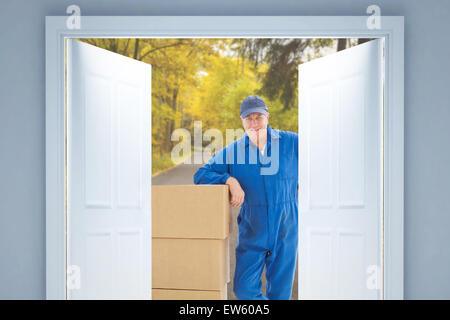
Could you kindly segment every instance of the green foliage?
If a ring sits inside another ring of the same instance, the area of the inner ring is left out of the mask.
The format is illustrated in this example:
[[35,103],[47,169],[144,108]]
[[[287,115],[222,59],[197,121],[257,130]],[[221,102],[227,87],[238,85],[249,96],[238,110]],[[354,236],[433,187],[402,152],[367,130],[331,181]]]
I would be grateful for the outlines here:
[[253,62],[255,66],[262,63],[268,65],[267,71],[259,77],[262,84],[260,90],[256,91],[260,95],[264,95],[272,100],[279,99],[283,106],[283,112],[287,111],[293,108],[297,108],[298,102],[298,95],[297,91],[298,81],[298,65],[310,59],[312,51],[314,57],[320,56],[320,50],[325,47],[329,47],[333,45],[333,39],[303,39],[295,38],[291,39],[287,38],[253,39],[240,39],[233,41],[233,44],[242,56]]
[[161,155],[153,153],[152,156],[152,174],[154,174],[167,168],[174,166],[174,164],[171,159],[170,154],[171,153]]
[[261,95],[268,105],[270,116],[269,123],[272,127],[283,130],[297,131],[298,122],[297,65],[320,55],[320,50],[333,44],[333,39],[186,39],[161,38],[153,39],[78,39],[91,44],[136,59],[152,65],[152,171],[156,172],[174,165],[170,159],[170,152],[177,141],[171,141],[171,134],[177,128],[184,128],[190,130],[193,136],[193,122],[201,119],[203,132],[211,127],[221,130],[225,139],[225,130],[242,128],[239,113],[241,101],[249,95],[256,94]]

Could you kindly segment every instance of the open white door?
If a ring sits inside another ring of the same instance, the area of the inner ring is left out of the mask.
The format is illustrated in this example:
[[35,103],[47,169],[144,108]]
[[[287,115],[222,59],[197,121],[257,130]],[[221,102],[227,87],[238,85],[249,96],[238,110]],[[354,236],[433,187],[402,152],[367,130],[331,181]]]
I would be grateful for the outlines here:
[[299,180],[300,184],[299,199],[299,299],[382,299],[382,200],[382,100],[382,71],[383,43],[380,38],[312,61],[299,66],[299,140],[300,147]]
[[151,299],[151,293],[151,95],[151,66],[146,64],[70,38],[67,43],[67,100],[68,104],[67,117],[67,268],[67,299]]

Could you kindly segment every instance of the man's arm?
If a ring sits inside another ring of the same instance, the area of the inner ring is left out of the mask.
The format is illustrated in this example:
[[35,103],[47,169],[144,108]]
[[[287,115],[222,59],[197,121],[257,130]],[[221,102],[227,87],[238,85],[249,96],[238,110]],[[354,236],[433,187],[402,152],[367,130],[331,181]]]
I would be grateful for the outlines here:
[[[293,133],[293,143],[294,155],[296,158],[298,164],[299,158],[298,148],[299,146],[299,135],[297,133]],[[297,194],[298,196],[299,188],[299,182],[297,185]]]
[[225,149],[223,149],[218,152],[203,166],[197,170],[193,177],[194,184],[226,184],[226,182],[231,175],[229,173],[229,166],[226,162],[225,155]]
[[241,206],[243,202],[245,197],[245,193],[239,183],[238,180],[233,177],[229,177],[226,182],[227,185],[229,185],[229,189],[231,194],[230,204],[235,207]]
[[238,180],[231,176],[230,173],[229,166],[226,162],[226,149],[222,149],[222,150],[218,152],[202,167],[198,169],[193,178],[195,184],[225,184],[229,186],[229,190],[231,195],[230,201],[231,205],[236,207],[242,205],[245,195],[244,191],[242,189]]

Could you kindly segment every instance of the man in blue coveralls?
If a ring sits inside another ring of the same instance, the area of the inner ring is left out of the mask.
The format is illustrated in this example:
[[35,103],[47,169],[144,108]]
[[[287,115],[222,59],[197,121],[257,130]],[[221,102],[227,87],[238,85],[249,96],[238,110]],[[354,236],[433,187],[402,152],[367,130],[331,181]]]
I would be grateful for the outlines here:
[[[252,300],[279,299],[288,300],[291,296],[297,255],[298,233],[298,134],[274,129],[268,126],[269,115],[267,107],[262,98],[253,94],[244,99],[240,107],[240,116],[245,132],[243,136],[216,153],[204,166],[198,169],[193,178],[195,184],[229,184],[231,206],[242,206],[237,219],[239,230],[236,252],[236,266],[234,278],[234,292],[238,299]],[[261,278],[264,266],[266,266],[266,295],[263,295],[261,289],[262,285]]]

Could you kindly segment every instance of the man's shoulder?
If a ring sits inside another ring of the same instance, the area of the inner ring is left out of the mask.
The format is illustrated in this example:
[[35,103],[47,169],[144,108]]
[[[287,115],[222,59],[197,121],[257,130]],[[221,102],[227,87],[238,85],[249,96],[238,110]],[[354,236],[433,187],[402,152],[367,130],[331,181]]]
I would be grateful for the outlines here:
[[285,138],[290,139],[298,139],[298,133],[293,132],[291,131],[277,130],[278,134],[279,134],[281,139]]
[[235,146],[240,143],[242,143],[245,141],[244,138],[245,137],[241,137],[237,139],[221,148],[216,150],[215,154],[221,155],[229,153],[231,153],[231,149],[235,149]]
[[234,149],[238,144],[244,144],[245,142],[245,136],[242,136],[238,138],[225,146],[223,149],[226,150]]

